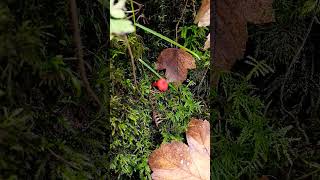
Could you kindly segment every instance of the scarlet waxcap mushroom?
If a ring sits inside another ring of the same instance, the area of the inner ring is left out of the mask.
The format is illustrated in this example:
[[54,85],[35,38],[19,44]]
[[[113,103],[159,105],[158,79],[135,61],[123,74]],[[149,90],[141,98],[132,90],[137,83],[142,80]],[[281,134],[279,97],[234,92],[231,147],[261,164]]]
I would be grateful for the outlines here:
[[160,79],[152,84],[152,86],[157,87],[159,90],[163,92],[167,90],[168,89],[168,85],[167,81],[163,78]]

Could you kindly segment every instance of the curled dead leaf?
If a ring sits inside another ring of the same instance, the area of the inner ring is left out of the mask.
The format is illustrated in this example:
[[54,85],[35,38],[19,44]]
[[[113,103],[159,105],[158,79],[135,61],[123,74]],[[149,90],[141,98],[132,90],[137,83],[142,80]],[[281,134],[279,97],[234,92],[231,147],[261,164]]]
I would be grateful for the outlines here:
[[246,43],[248,38],[247,25],[248,22],[256,24],[260,24],[264,23],[273,22],[274,18],[272,6],[272,0],[243,0],[239,1],[229,0],[217,0],[217,8],[216,12],[217,16],[215,19],[217,22],[217,31],[215,35],[216,44],[216,48],[215,52],[217,53],[216,58],[214,62],[214,66],[222,70],[226,70],[227,71],[231,69],[237,60],[242,58],[244,54],[246,47]]
[[197,23],[199,27],[203,27],[211,25],[210,24],[210,0],[202,0],[202,2],[199,10],[195,18],[194,22],[196,25]]
[[168,82],[175,82],[178,84],[183,82],[187,77],[188,69],[192,69],[196,68],[196,66],[194,58],[190,54],[185,51],[181,49],[175,48],[168,48],[163,50],[160,54],[157,59],[156,66],[157,70],[164,70],[165,68],[166,72],[165,75]]
[[[202,0],[200,8],[198,11],[194,21],[195,24],[198,24],[198,27],[202,27],[209,26],[210,24],[210,0]],[[203,48],[205,50],[209,48],[210,48],[210,34],[209,34]]]
[[[216,58],[214,62],[214,66],[222,70],[230,70],[237,60],[243,57],[246,47],[246,43],[248,38],[247,25],[248,22],[256,24],[268,23],[274,21],[274,16],[272,6],[272,0],[243,0],[239,1],[229,0],[216,0],[217,11],[216,11],[217,17],[214,18],[217,24],[217,31],[215,35],[216,39],[216,50],[217,54]],[[194,22],[198,24],[199,27],[204,26],[210,26],[210,0],[203,0]],[[205,43],[204,49],[210,48],[210,35]]]
[[149,160],[149,165],[152,171],[152,179],[157,180],[161,180],[165,179],[170,180],[186,180],[184,179],[193,180],[210,180],[210,125],[208,121],[199,119],[192,119],[189,123],[188,128],[186,134],[187,138],[188,146],[184,143],[175,141],[168,144],[163,144],[150,155]]

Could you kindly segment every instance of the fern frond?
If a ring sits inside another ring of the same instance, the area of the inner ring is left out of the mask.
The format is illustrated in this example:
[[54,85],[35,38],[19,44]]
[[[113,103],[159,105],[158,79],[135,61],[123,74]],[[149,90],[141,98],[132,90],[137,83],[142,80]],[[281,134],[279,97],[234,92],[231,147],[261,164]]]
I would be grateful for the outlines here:
[[250,56],[246,57],[250,60],[246,60],[245,63],[253,66],[253,68],[246,77],[246,80],[249,80],[253,77],[251,76],[258,77],[261,75],[264,76],[269,73],[274,73],[273,67],[272,69],[268,64],[267,64],[265,60],[259,61]]

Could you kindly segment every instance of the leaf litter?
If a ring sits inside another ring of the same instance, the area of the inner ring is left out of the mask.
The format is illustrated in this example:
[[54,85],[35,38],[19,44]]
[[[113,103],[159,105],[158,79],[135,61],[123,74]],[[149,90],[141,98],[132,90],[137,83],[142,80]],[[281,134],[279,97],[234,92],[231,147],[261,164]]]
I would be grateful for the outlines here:
[[152,171],[152,179],[157,180],[163,179],[172,180],[186,180],[184,179],[193,180],[210,180],[210,123],[206,120],[196,119],[192,119],[189,123],[187,128],[186,135],[188,145],[181,142],[174,141],[167,144],[163,144],[150,155],[149,160],[149,165]]
[[187,77],[188,69],[195,69],[196,67],[195,60],[192,56],[192,55],[185,51],[181,49],[175,48],[168,48],[163,50],[160,54],[157,59],[156,66],[157,70],[166,70],[165,75],[168,82],[173,82],[177,84],[178,85],[185,81]]

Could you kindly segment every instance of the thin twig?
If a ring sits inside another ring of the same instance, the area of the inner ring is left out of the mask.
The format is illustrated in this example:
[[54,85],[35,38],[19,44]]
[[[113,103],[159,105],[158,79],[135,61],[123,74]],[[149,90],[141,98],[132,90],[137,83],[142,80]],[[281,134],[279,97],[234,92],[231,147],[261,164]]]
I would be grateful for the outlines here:
[[74,34],[74,41],[77,50],[76,55],[78,58],[79,62],[78,66],[81,77],[88,94],[93,98],[100,107],[102,107],[102,103],[100,101],[98,97],[94,92],[91,87],[86,74],[84,58],[82,46],[80,32],[78,16],[77,11],[77,7],[76,0],[69,0],[70,2],[70,8],[72,19],[72,23]]
[[[78,16],[77,11],[77,7],[76,0],[69,0],[70,4],[71,17],[73,29],[73,33],[74,42],[76,46],[77,50],[76,55],[77,56],[79,61],[79,65],[78,65],[81,77],[88,94],[96,101],[100,107],[102,112],[106,114],[108,114],[107,110],[103,107],[103,105],[96,94],[94,92],[91,88],[90,84],[87,77],[85,66],[85,64],[82,46],[80,32]],[[82,133],[90,128],[98,119],[95,119],[89,123],[87,127],[86,127],[81,131],[77,133],[76,133],[72,136],[76,136],[80,133]]]
[[292,171],[293,164],[291,164],[289,170],[288,174],[287,172],[287,176],[286,180],[290,180],[291,176],[290,178],[290,175]]
[[[142,6],[138,8],[139,9],[128,11],[123,11],[126,13],[132,13],[132,15],[129,16],[125,19],[130,19],[140,12],[142,8]],[[133,12],[134,12],[135,13],[133,13]]]
[[139,6],[139,7],[143,7],[144,5],[135,1],[132,1],[132,3],[133,3]]
[[53,156],[67,164],[75,169],[79,170],[79,167],[78,167],[74,164],[66,160],[62,157],[60,156],[50,149],[47,150],[53,155]]
[[[145,6],[142,4],[138,3],[134,1],[131,1],[131,5],[133,6],[131,6],[132,10],[130,11],[123,11],[126,13],[133,13],[133,11],[135,15],[136,14]],[[138,9],[134,10],[133,5],[133,3],[138,5]],[[131,17],[130,18],[134,15],[132,15],[127,18]]]
[[137,85],[136,71],[136,67],[134,61],[134,57],[132,53],[131,47],[128,40],[127,36],[124,36],[127,46],[131,61],[132,69],[134,80],[135,85]]
[[315,16],[315,22],[318,24],[320,24],[320,22],[317,16]]
[[200,87],[202,84],[206,76],[209,69],[210,68],[207,68],[203,75],[201,80],[199,84],[197,90],[199,94],[200,88]]

